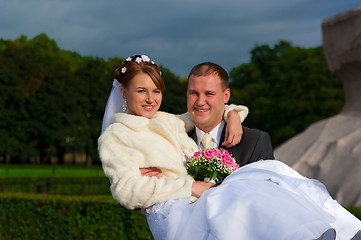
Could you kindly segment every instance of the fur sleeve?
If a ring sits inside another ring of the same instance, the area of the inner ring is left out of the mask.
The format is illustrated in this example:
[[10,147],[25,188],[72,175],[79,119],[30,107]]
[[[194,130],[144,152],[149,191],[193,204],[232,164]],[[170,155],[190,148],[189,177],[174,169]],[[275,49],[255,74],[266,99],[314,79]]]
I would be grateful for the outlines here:
[[187,198],[191,196],[191,189],[193,181],[191,177],[186,175],[175,178],[167,177],[163,177],[159,179],[155,177],[151,177],[142,176],[139,170],[140,166],[139,162],[142,162],[144,157],[140,152],[133,148],[128,147],[121,143],[120,139],[116,135],[111,132],[112,128],[108,128],[101,136],[98,141],[99,153],[102,163],[105,175],[111,180],[111,186],[110,188],[114,199],[118,201],[123,206],[130,209],[141,208],[146,208],[154,204],[166,201],[172,199],[183,198]]
[[247,116],[249,112],[248,108],[246,106],[240,105],[236,105],[232,104],[230,105],[225,105],[225,108],[224,119],[227,123],[228,119],[228,114],[229,112],[234,110],[234,111],[238,112],[239,116],[240,116],[241,122],[243,122]]

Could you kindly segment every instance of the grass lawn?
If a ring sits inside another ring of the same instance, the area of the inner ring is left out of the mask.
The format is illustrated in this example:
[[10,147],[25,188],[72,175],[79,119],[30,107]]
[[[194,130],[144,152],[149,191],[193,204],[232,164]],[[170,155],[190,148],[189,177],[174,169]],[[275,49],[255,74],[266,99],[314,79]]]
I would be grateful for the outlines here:
[[89,177],[100,176],[104,176],[103,170],[101,166],[79,166],[45,165],[12,165],[0,164],[0,177],[12,176],[15,177],[37,177],[56,176]]

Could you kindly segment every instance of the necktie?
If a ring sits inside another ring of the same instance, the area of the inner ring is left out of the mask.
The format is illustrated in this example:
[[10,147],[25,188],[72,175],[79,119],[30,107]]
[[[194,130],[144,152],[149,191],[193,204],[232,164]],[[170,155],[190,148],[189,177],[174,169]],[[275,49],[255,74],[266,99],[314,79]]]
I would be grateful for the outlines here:
[[206,135],[205,133],[201,141],[204,148],[204,149],[208,149],[212,148],[211,141],[212,143],[212,138],[210,134],[206,133]]

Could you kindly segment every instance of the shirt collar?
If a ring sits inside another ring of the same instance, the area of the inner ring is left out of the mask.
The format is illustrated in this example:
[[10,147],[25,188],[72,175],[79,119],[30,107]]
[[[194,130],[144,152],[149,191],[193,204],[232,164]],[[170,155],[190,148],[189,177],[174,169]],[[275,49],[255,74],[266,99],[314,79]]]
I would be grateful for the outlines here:
[[[212,136],[213,141],[216,143],[216,147],[220,145],[219,144],[221,136],[225,123],[223,120],[222,122],[221,122],[208,133]],[[203,137],[205,133],[197,127],[195,127],[197,139],[197,145],[200,146],[201,142],[201,140]]]

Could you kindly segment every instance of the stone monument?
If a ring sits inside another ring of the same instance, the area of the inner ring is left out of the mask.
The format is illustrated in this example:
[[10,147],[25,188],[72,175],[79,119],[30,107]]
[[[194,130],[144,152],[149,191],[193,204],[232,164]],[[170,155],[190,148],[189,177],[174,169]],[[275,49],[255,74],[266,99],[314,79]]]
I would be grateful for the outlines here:
[[325,184],[332,197],[345,206],[361,206],[361,86],[361,6],[346,12],[341,13],[333,17],[323,20],[322,24],[323,40],[323,47],[329,69],[334,73],[341,78],[345,92],[346,99],[344,108],[338,115],[313,124],[302,133],[289,140],[275,150],[275,158],[287,164],[305,176],[319,180]]

